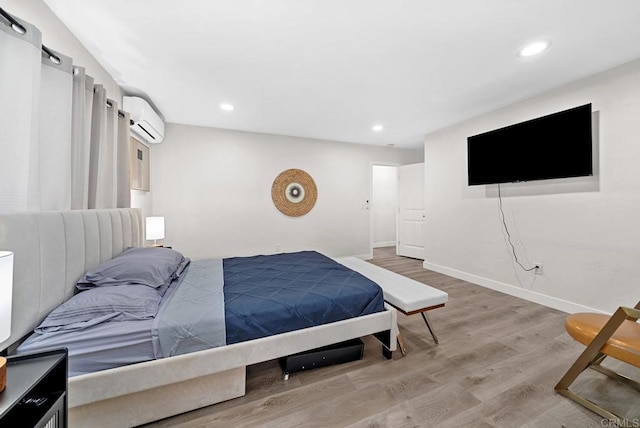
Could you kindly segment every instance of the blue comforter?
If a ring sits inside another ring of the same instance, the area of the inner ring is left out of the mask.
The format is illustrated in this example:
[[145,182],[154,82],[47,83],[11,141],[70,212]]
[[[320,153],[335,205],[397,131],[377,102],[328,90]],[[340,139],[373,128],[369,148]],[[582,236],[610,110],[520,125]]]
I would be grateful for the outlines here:
[[315,251],[300,252],[262,256],[228,258],[223,260],[224,276],[224,300],[227,344],[235,343],[379,312],[384,310],[383,291],[377,284],[356,272]]

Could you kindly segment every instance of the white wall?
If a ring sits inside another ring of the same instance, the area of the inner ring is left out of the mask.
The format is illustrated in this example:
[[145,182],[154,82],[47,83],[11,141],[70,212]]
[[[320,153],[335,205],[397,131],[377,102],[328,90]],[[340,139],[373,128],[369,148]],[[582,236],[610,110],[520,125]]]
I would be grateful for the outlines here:
[[372,233],[373,247],[396,246],[396,224],[397,202],[398,189],[397,176],[397,168],[394,166],[378,165],[372,165],[372,194],[371,205]]
[[[634,305],[640,298],[640,164],[640,61],[636,61],[558,89],[543,95],[465,122],[427,136],[425,142],[427,223],[426,228],[426,267],[568,311],[578,311],[585,307],[610,312],[621,304]],[[593,178],[553,180],[503,185],[503,198],[506,218],[520,259],[526,264],[543,263],[545,275],[539,276],[524,272],[514,264],[500,218],[495,186],[467,186],[466,181],[466,137],[479,133],[590,102],[599,117],[598,158],[599,171]]]
[[[152,191],[145,191],[131,189],[131,206],[134,208],[138,208],[142,210],[143,217],[149,216],[153,215],[152,195]],[[151,150],[150,152],[150,158],[152,158]]]
[[[167,124],[165,141],[153,148],[151,160],[151,184],[153,188],[153,213],[165,216],[166,242],[193,259],[212,257],[263,254],[311,249],[318,250],[332,256],[369,254],[370,250],[370,213],[363,205],[370,197],[371,163],[412,163],[422,159],[422,150],[406,150],[200,127],[172,124]],[[299,218],[286,217],[276,209],[271,199],[271,184],[279,173],[290,168],[303,169],[313,177],[318,189],[317,203],[311,212]]]

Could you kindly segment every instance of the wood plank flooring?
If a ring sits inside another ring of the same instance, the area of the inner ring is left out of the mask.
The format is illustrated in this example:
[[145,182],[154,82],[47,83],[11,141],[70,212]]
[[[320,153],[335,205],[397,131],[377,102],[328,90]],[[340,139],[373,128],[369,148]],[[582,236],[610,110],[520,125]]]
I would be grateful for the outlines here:
[[[351,427],[597,427],[610,426],[598,416],[554,392],[553,387],[583,349],[566,334],[564,328],[564,313],[431,271],[423,269],[422,261],[395,256],[395,248],[375,249],[373,263],[450,293],[446,307],[430,311],[430,318],[440,340],[439,346],[434,343],[421,317],[397,315],[408,351],[406,357],[395,351],[392,361],[385,360],[378,342],[372,337],[366,337],[364,359],[354,362],[293,374],[285,382],[278,361],[271,361],[247,367],[247,394],[243,397],[146,425],[147,428],[174,427],[182,428],[227,427]],[[640,424],[640,395],[597,373],[586,374],[576,384],[576,390],[594,391],[606,401]],[[637,379],[638,370],[628,372]]]

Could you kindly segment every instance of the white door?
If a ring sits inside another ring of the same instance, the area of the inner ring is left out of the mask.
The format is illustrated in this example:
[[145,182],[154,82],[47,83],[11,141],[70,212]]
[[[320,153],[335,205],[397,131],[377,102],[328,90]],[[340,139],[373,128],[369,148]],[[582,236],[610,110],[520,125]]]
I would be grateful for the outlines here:
[[409,257],[424,260],[424,225],[425,221],[424,196],[424,163],[407,165],[398,167],[398,213],[397,242],[396,251],[397,255]]

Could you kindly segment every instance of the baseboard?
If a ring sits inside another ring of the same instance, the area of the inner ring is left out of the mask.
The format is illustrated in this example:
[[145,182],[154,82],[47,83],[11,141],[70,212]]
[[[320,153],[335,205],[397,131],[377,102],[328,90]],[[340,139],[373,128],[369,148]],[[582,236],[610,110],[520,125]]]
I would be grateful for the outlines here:
[[430,270],[479,285],[487,288],[520,298],[568,313],[587,312],[605,313],[605,312],[561,299],[535,292],[497,281],[472,274],[462,271],[431,263],[424,261],[423,267]]
[[373,243],[373,248],[391,247],[395,247],[396,246],[396,242],[394,241],[386,241],[388,242],[383,242]]
[[369,260],[373,259],[373,253],[369,253],[365,254],[356,255],[352,256],[363,260]]

